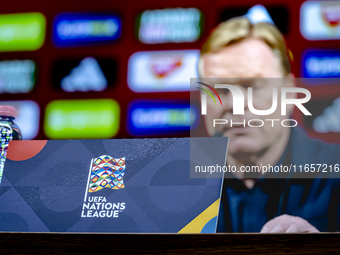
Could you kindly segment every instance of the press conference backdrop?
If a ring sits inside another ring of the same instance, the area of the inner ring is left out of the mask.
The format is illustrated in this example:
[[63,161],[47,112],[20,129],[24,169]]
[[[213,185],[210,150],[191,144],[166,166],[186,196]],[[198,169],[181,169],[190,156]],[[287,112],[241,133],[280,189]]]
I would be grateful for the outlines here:
[[[189,91],[190,78],[196,78],[199,50],[212,29],[221,22],[235,16],[260,14],[271,18],[285,36],[292,58],[292,70],[296,77],[319,78],[340,78],[340,1],[295,1],[245,0],[236,2],[217,0],[193,1],[174,0],[170,1],[75,1],[42,2],[35,0],[27,1],[19,0],[14,4],[10,1],[2,1],[0,12],[0,103],[16,105],[18,113],[17,124],[21,127],[24,139],[121,138],[144,137],[178,137],[190,135],[189,128],[199,128],[199,110],[189,104]],[[311,135],[332,142],[340,142],[340,84],[316,81],[311,83],[306,82],[305,87],[311,91],[312,98],[307,107],[312,113],[312,117],[304,117],[295,112],[298,122],[307,129]],[[256,8],[248,9],[259,4]]]

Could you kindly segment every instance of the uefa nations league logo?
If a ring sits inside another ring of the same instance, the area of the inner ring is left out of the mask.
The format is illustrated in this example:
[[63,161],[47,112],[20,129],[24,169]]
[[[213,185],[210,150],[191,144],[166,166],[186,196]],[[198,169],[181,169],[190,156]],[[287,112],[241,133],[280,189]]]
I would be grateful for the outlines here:
[[90,169],[88,181],[83,205],[82,207],[81,216],[83,218],[115,218],[119,217],[119,213],[123,211],[126,207],[125,202],[121,201],[109,201],[108,197],[101,193],[98,197],[93,193],[101,190],[105,188],[114,189],[121,189],[125,188],[123,179],[125,171],[125,157],[121,158],[114,158],[108,155],[102,155],[102,156],[92,159]]
[[96,192],[104,188],[117,189],[121,189],[125,187],[123,177],[124,179],[125,167],[125,157],[121,158],[114,158],[108,155],[104,155],[97,158],[94,158],[91,163],[91,168],[88,192]]

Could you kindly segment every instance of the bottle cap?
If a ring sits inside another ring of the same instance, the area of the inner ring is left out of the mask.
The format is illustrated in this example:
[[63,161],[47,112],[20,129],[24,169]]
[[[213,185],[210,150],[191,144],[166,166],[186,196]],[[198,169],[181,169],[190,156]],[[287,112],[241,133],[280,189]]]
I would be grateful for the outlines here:
[[16,117],[16,111],[15,107],[7,105],[0,105],[0,116],[3,116]]

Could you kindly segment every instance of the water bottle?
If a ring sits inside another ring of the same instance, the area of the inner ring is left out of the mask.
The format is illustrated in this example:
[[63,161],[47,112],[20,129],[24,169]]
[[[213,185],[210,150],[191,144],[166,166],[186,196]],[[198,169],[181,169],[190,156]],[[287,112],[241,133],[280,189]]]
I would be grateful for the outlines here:
[[0,105],[0,125],[1,143],[0,154],[1,152],[0,163],[0,184],[2,178],[3,170],[6,158],[9,141],[14,140],[22,140],[22,136],[21,132],[19,128],[14,122],[14,120],[16,116],[16,111],[14,107],[13,106],[5,105]]

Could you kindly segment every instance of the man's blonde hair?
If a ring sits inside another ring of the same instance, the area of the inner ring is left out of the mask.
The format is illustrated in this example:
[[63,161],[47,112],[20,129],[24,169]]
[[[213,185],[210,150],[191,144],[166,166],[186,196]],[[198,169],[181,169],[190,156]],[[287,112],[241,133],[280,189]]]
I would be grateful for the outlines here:
[[291,73],[291,69],[289,60],[288,56],[288,52],[283,35],[281,33],[276,27],[276,26],[268,23],[260,22],[253,25],[246,17],[237,17],[228,20],[219,24],[211,33],[204,44],[201,50],[201,59],[199,65],[200,77],[203,72],[203,65],[202,56],[207,53],[211,52],[215,53],[223,48],[228,46],[239,42],[246,38],[251,37],[258,38],[265,42],[273,51],[277,57],[282,67],[285,76]]

